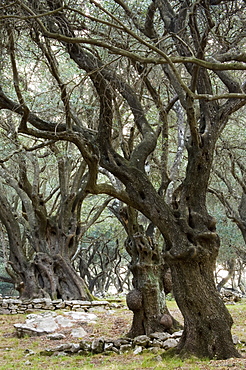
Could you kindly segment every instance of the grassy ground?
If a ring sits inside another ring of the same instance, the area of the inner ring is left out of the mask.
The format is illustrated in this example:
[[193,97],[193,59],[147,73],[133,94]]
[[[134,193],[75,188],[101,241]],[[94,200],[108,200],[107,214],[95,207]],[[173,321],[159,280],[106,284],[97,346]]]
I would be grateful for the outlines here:
[[[82,369],[87,370],[91,369],[106,370],[138,370],[142,369],[149,370],[173,369],[190,370],[221,370],[234,369],[232,370],[246,369],[246,358],[221,361],[212,361],[206,360],[202,361],[195,358],[183,361],[178,358],[161,358],[162,352],[154,354],[147,351],[138,355],[129,352],[121,355],[104,355],[106,354],[84,356],[80,355],[66,356],[56,356],[46,357],[40,355],[40,351],[46,348],[50,348],[64,342],[76,342],[76,340],[70,338],[68,334],[66,340],[60,341],[50,341],[46,336],[29,338],[27,337],[20,339],[16,337],[13,324],[25,321],[25,315],[0,315],[0,368],[5,370],[10,369],[20,370],[25,369],[37,370],[54,369]],[[125,335],[130,328],[132,314],[128,310],[122,309],[118,309],[113,312],[108,311],[102,312],[97,312],[98,319],[96,324],[87,325],[85,329],[88,333],[88,339],[92,339],[101,336],[108,338],[115,338]],[[234,320],[233,333],[239,337],[239,340],[246,341],[246,302],[228,306]],[[181,321],[182,317],[174,301],[167,302],[170,310],[174,317]]]

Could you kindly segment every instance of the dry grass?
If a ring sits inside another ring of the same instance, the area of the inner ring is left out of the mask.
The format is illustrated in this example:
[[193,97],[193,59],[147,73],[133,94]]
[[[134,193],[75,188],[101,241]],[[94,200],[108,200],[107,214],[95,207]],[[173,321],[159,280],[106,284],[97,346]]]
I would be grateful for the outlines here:
[[[66,339],[59,341],[50,341],[46,336],[29,338],[27,337],[20,339],[16,337],[13,323],[25,322],[25,315],[0,315],[0,369],[16,369],[20,370],[25,369],[37,370],[42,369],[75,369],[122,370],[138,370],[142,369],[151,370],[171,369],[192,370],[209,370],[207,369],[221,370],[230,369],[237,370],[246,368],[246,358],[238,359],[232,359],[224,361],[214,361],[191,359],[184,361],[175,357],[162,360],[159,354],[154,354],[147,351],[138,355],[127,353],[119,355],[114,354],[108,355],[103,354],[99,355],[93,355],[84,356],[80,355],[68,356],[52,356],[50,357],[40,356],[40,352],[46,348],[50,348],[62,343],[71,341],[76,342],[76,340],[72,339],[66,331],[62,331],[66,334]],[[84,327],[88,334],[85,339],[91,339],[102,336],[105,338],[117,338],[127,333],[130,328],[132,316],[131,312],[125,309],[119,309],[113,311],[96,312],[98,319],[96,324],[90,324]],[[239,303],[235,305],[229,305],[228,307],[234,319],[233,334],[238,335],[239,339],[246,341],[246,303],[241,304]],[[174,301],[167,302],[170,310],[174,317],[181,321],[182,317]]]

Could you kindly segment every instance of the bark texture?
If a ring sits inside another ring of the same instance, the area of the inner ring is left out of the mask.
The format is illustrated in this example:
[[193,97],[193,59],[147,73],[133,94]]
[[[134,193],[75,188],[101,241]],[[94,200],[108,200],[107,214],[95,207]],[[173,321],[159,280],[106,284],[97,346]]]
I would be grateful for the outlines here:
[[[48,297],[52,299],[56,299],[60,298],[66,300],[76,299],[89,300],[91,296],[87,289],[83,280],[76,272],[73,267],[68,253],[62,253],[61,245],[67,242],[67,237],[59,238],[58,236],[52,239],[55,241],[55,246],[48,243],[49,237],[44,244],[45,235],[40,241],[39,235],[35,240],[35,248],[39,248],[38,252],[32,253],[32,258],[25,253],[25,249],[21,241],[22,240],[19,226],[14,218],[11,214],[9,206],[6,199],[1,198],[1,219],[7,230],[9,238],[9,244],[10,250],[9,261],[7,271],[10,275],[22,299],[30,299],[44,297]],[[8,206],[5,210],[4,205]]]
[[165,303],[165,294],[169,292],[172,287],[170,276],[168,272],[168,266],[164,264],[161,247],[155,242],[154,233],[154,227],[152,223],[147,226],[145,230],[138,220],[138,213],[134,208],[121,205],[121,207],[111,207],[112,211],[123,225],[128,236],[125,242],[126,249],[131,258],[129,268],[133,276],[132,282],[134,289],[127,294],[127,304],[129,309],[133,311],[133,322],[128,336],[133,338],[140,335],[148,335],[154,332],[161,332],[165,331],[172,332],[182,327],[169,313]]
[[191,261],[187,261],[187,263],[178,263],[172,266],[172,272],[175,280],[174,291],[175,297],[184,317],[184,332],[182,337],[178,346],[178,350],[181,355],[187,356],[187,354],[194,355],[201,357],[216,358],[220,359],[223,358],[238,357],[238,353],[233,344],[231,334],[232,319],[227,309],[223,303],[216,289],[213,277],[213,267],[208,257],[207,262]]

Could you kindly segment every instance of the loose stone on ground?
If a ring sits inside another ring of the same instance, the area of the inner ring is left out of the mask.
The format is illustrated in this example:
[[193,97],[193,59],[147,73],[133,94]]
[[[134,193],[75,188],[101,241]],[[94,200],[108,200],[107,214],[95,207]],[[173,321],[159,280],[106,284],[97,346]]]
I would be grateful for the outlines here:
[[[20,339],[26,335],[33,336],[37,336],[49,334],[59,330],[63,328],[71,328],[78,324],[82,324],[95,323],[98,317],[95,314],[82,312],[66,312],[65,311],[63,315],[59,315],[54,312],[46,312],[38,314],[32,314],[28,315],[26,320],[24,324],[18,323],[13,325],[17,331],[17,335]],[[71,333],[73,337],[80,338],[84,337],[87,333],[82,327],[81,328],[71,329]]]

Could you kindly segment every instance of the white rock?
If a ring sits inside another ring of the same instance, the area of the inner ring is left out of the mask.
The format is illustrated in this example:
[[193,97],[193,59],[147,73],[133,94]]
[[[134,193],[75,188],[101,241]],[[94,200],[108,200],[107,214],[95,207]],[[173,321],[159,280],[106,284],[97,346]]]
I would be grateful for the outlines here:
[[240,343],[239,339],[237,335],[232,335],[233,344],[235,345]]
[[72,319],[70,320],[79,321],[83,321],[87,322],[96,320],[97,318],[98,317],[94,314],[82,312],[78,312],[70,311],[69,312],[65,312],[64,315],[68,316]]
[[73,326],[73,324],[70,319],[61,315],[58,315],[55,319],[55,320],[59,326],[64,327],[69,327]]
[[105,306],[109,304],[109,302],[107,301],[93,301],[90,303],[94,306],[98,306],[105,305]]
[[26,366],[30,366],[32,364],[29,360],[25,362],[24,365]]
[[182,336],[183,332],[183,330],[179,330],[181,331],[175,332],[171,335],[171,338],[180,338]]
[[71,333],[72,337],[77,338],[82,338],[87,335],[87,332],[81,327],[79,328],[72,329]]
[[137,346],[133,352],[135,355],[139,354],[143,351],[143,347],[141,346]]
[[177,346],[178,342],[176,339],[170,338],[168,339],[163,343],[163,347],[166,349],[168,349],[173,348]]
[[156,339],[160,341],[162,341],[166,340],[172,336],[168,333],[164,332],[154,332],[156,333],[151,333],[150,336],[150,338]]

